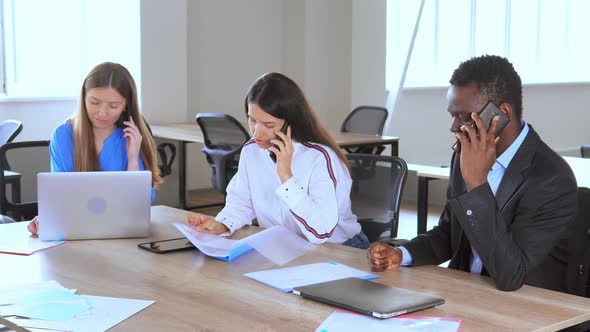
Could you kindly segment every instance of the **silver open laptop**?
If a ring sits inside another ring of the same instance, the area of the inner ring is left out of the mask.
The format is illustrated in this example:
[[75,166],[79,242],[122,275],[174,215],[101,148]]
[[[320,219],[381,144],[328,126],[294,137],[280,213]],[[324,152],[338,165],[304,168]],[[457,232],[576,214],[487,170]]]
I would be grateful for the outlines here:
[[120,172],[84,172],[38,173],[38,188],[39,238],[44,241],[61,240],[149,237],[151,194],[151,171],[122,171]]
[[393,287],[367,280],[356,278],[348,278],[298,287],[295,287],[293,293],[314,300],[379,318],[388,318],[444,304],[444,299],[422,293],[415,292]]

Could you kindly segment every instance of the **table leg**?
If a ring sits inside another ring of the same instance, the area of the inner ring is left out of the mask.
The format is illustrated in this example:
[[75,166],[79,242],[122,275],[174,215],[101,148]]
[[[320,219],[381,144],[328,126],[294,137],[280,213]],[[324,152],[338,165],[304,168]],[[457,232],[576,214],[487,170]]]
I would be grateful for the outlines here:
[[417,233],[418,235],[426,233],[427,224],[428,204],[428,186],[429,178],[420,176],[418,178],[418,187],[417,210]]
[[178,155],[179,175],[179,203],[181,209],[186,209],[187,205],[186,200],[186,149],[187,141],[180,141],[180,150]]
[[391,143],[391,156],[396,157],[399,155],[398,146],[399,146],[397,141]]
[[14,181],[11,184],[12,201],[15,203],[21,203],[21,195],[20,182],[20,178],[19,178]]

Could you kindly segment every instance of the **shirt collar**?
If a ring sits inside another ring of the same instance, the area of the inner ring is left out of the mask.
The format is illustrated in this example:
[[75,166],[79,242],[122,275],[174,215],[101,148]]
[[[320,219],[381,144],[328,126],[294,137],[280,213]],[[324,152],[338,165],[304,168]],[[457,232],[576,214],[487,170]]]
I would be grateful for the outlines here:
[[527,135],[529,131],[529,127],[527,123],[522,120],[523,128],[520,133],[512,144],[497,158],[496,163],[498,163],[506,169],[509,165],[511,161],[522,144]]

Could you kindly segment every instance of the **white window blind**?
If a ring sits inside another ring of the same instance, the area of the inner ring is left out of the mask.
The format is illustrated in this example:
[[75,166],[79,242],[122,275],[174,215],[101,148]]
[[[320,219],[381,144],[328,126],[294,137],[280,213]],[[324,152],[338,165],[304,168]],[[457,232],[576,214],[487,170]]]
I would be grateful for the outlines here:
[[[478,55],[495,54],[507,57],[515,66],[524,83],[590,82],[590,67],[586,63],[590,57],[590,45],[587,34],[590,29],[590,20],[586,17],[590,11],[590,1],[582,0],[426,0],[404,84],[404,87],[446,86],[453,71],[461,62]],[[417,10],[420,0],[388,0],[387,25],[387,68],[388,86],[399,84],[399,63],[404,61],[416,19]]]
[[5,71],[5,96],[32,98],[38,97],[77,96],[83,79],[90,69],[100,62],[107,61],[119,62],[128,68],[139,84],[140,78],[140,39],[139,0],[1,0],[3,28],[0,60]]

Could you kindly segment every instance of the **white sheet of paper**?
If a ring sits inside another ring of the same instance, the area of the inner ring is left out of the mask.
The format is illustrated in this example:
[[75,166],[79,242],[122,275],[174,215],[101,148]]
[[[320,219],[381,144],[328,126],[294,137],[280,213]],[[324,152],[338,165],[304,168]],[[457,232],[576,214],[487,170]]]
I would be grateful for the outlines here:
[[374,332],[388,332],[392,331],[401,332],[411,332],[415,331],[428,332],[432,331],[443,332],[454,332],[458,331],[462,321],[460,319],[416,316],[402,316],[386,319],[380,319],[348,311],[336,310],[314,331],[319,332],[330,332],[334,331],[343,332],[369,331]]
[[28,232],[27,227],[28,222],[14,222],[16,223],[0,224],[0,253],[24,255],[30,255],[37,251],[46,249],[64,243],[64,241],[49,241],[45,242],[40,240],[38,237],[34,237]]
[[105,331],[128,318],[147,307],[156,301],[152,301],[131,299],[93,296],[87,295],[80,295],[88,300],[92,307],[91,309],[71,319],[62,321],[51,321],[31,319],[11,318],[7,319],[20,326],[25,327],[81,332],[100,331]]
[[375,279],[380,277],[367,272],[334,262],[322,262],[285,268],[275,269],[246,273],[245,276],[253,279],[278,289],[284,292],[291,292],[294,287],[303,286],[323,282],[353,277],[364,279]]
[[277,265],[282,265],[304,254],[308,251],[316,247],[312,244],[281,226],[274,226],[239,240],[228,239],[222,236],[218,236],[196,231],[191,227],[185,224],[173,223],[173,225],[203,253],[209,256],[220,257],[228,256],[230,250],[237,248],[243,244],[247,244]]
[[173,223],[174,226],[205,255],[220,257],[228,256],[231,249],[237,247],[241,244],[240,240],[235,240],[202,232],[197,232],[191,227],[185,224]]
[[246,243],[253,247],[254,249],[277,265],[282,265],[305,254],[307,252],[315,248],[313,244],[295,234],[284,227],[280,226],[274,226],[252,235],[247,238]]

